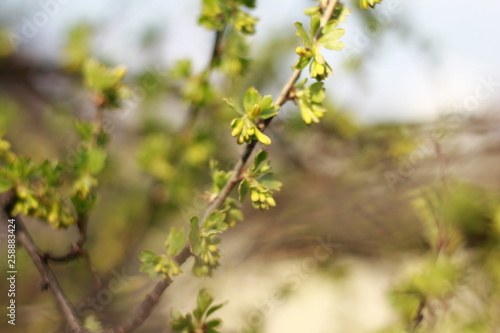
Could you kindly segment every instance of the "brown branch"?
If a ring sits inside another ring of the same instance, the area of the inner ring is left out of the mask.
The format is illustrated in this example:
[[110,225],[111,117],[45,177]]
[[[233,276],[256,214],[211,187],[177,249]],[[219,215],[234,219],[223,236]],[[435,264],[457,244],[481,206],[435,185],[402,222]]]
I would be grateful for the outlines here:
[[14,191],[12,190],[7,193],[0,195],[0,202],[1,208],[9,219],[14,219],[16,227],[16,239],[26,250],[29,256],[35,265],[42,279],[42,288],[44,289],[49,288],[53,294],[70,328],[72,333],[85,333],[87,332],[82,325],[76,312],[73,306],[65,294],[53,272],[45,260],[43,260],[42,255],[37,248],[26,227],[20,215],[14,216],[11,213],[17,199]]
[[[164,278],[156,284],[152,292],[149,293],[141,303],[130,320],[124,324],[116,326],[104,331],[104,333],[124,333],[131,332],[142,324],[150,315],[155,306],[157,305],[163,293],[172,282],[171,278]],[[191,256],[190,246],[186,246],[175,258],[178,264],[181,265]]]
[[[152,292],[141,302],[132,318],[125,324],[113,327],[105,331],[105,333],[127,333],[132,331],[143,323],[149,316],[154,308],[158,303],[162,294],[170,285],[172,280],[168,278],[164,278],[156,284]],[[201,224],[215,211],[220,208],[234,187],[242,180],[241,175],[248,160],[258,142],[253,139],[245,148],[239,160],[233,169],[231,177],[214,201],[207,207],[200,222]],[[279,108],[283,105],[290,99],[290,95],[295,83],[300,76],[301,70],[295,69],[284,86],[280,94],[275,101],[275,105]],[[320,27],[314,39],[317,40],[321,35],[322,29],[330,19],[339,0],[331,0],[322,17]],[[187,244],[179,254],[175,257],[177,264],[182,265],[192,254],[190,248],[190,244]],[[260,124],[261,129],[263,132],[274,118],[269,118]]]
[[50,253],[51,252],[46,252],[42,254],[42,259],[47,262],[47,261],[60,262],[68,262],[73,260],[79,257],[88,257],[88,253],[83,247],[86,240],[87,235],[86,234],[87,230],[88,218],[87,216],[82,216],[77,219],[78,234],[78,238],[75,244],[73,244],[68,252],[62,255],[57,256]]
[[72,332],[77,333],[82,333],[87,332],[84,328],[73,306],[62,289],[56,277],[46,261],[44,261],[41,255],[26,228],[20,216],[15,217],[17,229],[17,239],[21,245],[25,248],[29,256],[35,265],[39,273],[43,280],[43,285],[51,290]]

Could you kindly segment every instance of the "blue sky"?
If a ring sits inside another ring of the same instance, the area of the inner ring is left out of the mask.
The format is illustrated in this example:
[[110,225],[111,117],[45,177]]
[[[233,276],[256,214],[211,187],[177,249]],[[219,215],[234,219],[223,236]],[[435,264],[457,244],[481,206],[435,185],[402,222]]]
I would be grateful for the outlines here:
[[[500,82],[500,26],[497,22],[497,15],[500,11],[500,2],[493,0],[443,0],[439,1],[425,0],[385,0],[377,8],[377,14],[381,21],[391,24],[401,21],[412,27],[414,35],[434,45],[432,54],[428,54],[418,47],[414,36],[405,38],[391,32],[376,40],[367,37],[366,29],[356,15],[350,16],[344,26],[346,33],[342,40],[347,44],[347,50],[340,53],[330,53],[327,58],[336,73],[326,86],[336,103],[355,113],[358,118],[365,121],[390,120],[405,121],[432,119],[473,94],[479,83],[479,78],[492,77],[495,82]],[[3,22],[20,34],[25,25],[46,8],[52,11],[52,16],[23,47],[24,51],[45,59],[57,59],[60,55],[60,49],[67,26],[81,20],[97,23],[100,27],[96,42],[96,50],[101,54],[127,66],[132,70],[141,68],[150,59],[143,59],[139,39],[140,34],[148,27],[157,25],[165,31],[163,43],[157,51],[159,58],[166,64],[185,57],[192,58],[198,67],[204,66],[212,40],[211,34],[195,24],[199,9],[199,0],[169,1],[154,0],[143,2],[136,0],[81,1],[71,0],[20,1],[14,0],[3,0],[0,4],[0,16]],[[254,15],[260,18],[257,34],[251,41],[261,46],[270,35],[283,33],[294,34],[292,26],[295,21],[306,21],[302,11],[314,2],[305,0],[260,0]],[[367,58],[366,69],[361,76],[353,76],[340,66],[350,50],[361,51],[375,47],[380,50]],[[499,101],[500,88],[479,104],[478,110],[487,108]],[[284,72],[293,64],[284,64]]]

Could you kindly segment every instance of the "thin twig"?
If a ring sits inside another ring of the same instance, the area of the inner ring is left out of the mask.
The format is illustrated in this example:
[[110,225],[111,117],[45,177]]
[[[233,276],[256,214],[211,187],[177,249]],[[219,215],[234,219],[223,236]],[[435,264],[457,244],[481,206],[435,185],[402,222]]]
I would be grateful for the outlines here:
[[88,216],[78,217],[77,221],[78,233],[79,231],[77,242],[71,246],[70,250],[66,253],[62,255],[57,256],[52,254],[48,252],[43,253],[42,258],[44,261],[63,262],[68,262],[73,260],[79,257],[87,257],[87,251],[83,247],[86,240],[87,235],[86,235],[88,220]]
[[[141,302],[132,318],[126,324],[113,327],[105,331],[105,333],[126,333],[130,332],[142,324],[149,316],[154,308],[158,303],[162,294],[172,282],[170,278],[164,278],[156,284],[152,292]],[[239,160],[233,169],[231,177],[214,201],[206,209],[200,223],[202,223],[215,211],[220,208],[234,187],[242,180],[241,175],[248,160],[258,142],[253,139],[245,148]],[[295,69],[284,86],[280,94],[275,101],[275,105],[279,108],[287,102],[290,98],[290,93],[295,83],[300,76],[301,70]],[[325,24],[329,21],[339,0],[332,0],[328,5],[321,20],[321,24],[315,37],[316,41],[321,35],[321,31]],[[190,248],[190,244],[187,244],[179,254],[175,257],[177,264],[182,265],[192,254]],[[265,130],[273,118],[270,118],[263,122],[261,130]]]
[[426,306],[426,298],[422,295],[415,315],[416,316],[414,316],[409,328],[410,332],[414,332],[418,327],[421,323],[424,318],[423,312]]

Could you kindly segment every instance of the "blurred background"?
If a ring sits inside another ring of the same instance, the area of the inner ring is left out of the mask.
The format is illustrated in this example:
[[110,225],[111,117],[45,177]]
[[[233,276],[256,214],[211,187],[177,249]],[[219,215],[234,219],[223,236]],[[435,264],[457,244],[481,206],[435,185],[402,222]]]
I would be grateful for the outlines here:
[[[435,248],[428,223],[436,209],[428,198],[448,187],[444,210],[451,221],[460,221],[452,240],[459,262],[463,264],[477,253],[498,254],[491,248],[483,249],[479,244],[497,245],[500,220],[500,138],[498,104],[500,100],[500,28],[496,19],[500,3],[492,0],[464,1],[417,1],[385,0],[374,9],[361,10],[357,1],[343,1],[352,12],[343,24],[345,49],[325,54],[335,74],[326,81],[328,111],[319,125],[305,126],[294,103],[287,103],[267,131],[274,143],[268,148],[274,172],[284,185],[276,197],[277,208],[260,212],[243,203],[244,220],[222,236],[223,259],[213,278],[193,278],[188,262],[150,319],[137,332],[169,332],[170,309],[192,310],[198,289],[206,286],[219,302],[228,301],[219,314],[224,320],[223,332],[401,332],[408,306],[393,295],[396,289],[431,259]],[[70,163],[79,141],[73,125],[75,119],[92,121],[96,111],[77,69],[89,55],[111,65],[125,65],[132,94],[119,110],[104,113],[104,125],[110,136],[108,161],[99,181],[99,201],[90,218],[87,246],[93,265],[103,282],[97,290],[83,261],[52,265],[68,295],[86,316],[92,314],[105,325],[123,321],[154,283],[139,271],[138,254],[144,249],[161,250],[171,226],[182,226],[191,215],[200,214],[207,204],[201,198],[210,185],[209,159],[217,159],[224,170],[231,170],[242,149],[230,135],[229,123],[235,115],[222,101],[223,97],[241,98],[248,87],[254,86],[263,94],[278,95],[297,58],[295,51],[300,42],[292,25],[297,21],[309,24],[303,11],[316,2],[303,0],[260,0],[250,14],[259,18],[255,34],[245,38],[227,29],[223,37],[233,42],[224,50],[228,67],[207,73],[211,87],[197,87],[210,63],[216,34],[198,25],[200,1],[28,1],[3,0],[0,4],[0,134],[10,141],[16,154]],[[63,324],[52,294],[40,291],[39,276],[23,249],[18,249],[18,324],[14,327],[0,322],[2,332],[63,332]],[[467,332],[499,332],[494,304],[498,304],[498,287],[493,289],[497,299],[484,298],[488,291],[467,289],[465,295],[454,293],[429,313],[444,313],[423,329],[464,333],[470,322],[487,322]],[[41,221],[29,220],[29,229],[41,249],[63,254],[78,235],[76,229],[56,230]],[[122,288],[104,293],[118,281]],[[474,316],[486,307],[486,319]],[[455,320],[463,312],[471,314],[462,321]]]

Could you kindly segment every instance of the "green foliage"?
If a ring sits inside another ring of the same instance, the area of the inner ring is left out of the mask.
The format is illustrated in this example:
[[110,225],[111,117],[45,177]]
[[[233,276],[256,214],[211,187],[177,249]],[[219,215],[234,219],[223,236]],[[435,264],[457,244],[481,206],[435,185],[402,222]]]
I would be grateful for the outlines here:
[[91,332],[101,332],[103,329],[102,325],[96,316],[92,315],[85,317],[84,325],[85,329],[86,329]]
[[241,181],[238,189],[240,201],[243,201],[249,191],[253,207],[259,209],[269,209],[269,207],[275,207],[276,203],[272,195],[281,188],[282,183],[276,180],[273,173],[271,173],[271,167],[269,161],[266,161],[268,156],[266,150],[262,150],[256,154],[253,165],[245,172],[243,181]]
[[257,140],[265,145],[270,145],[271,141],[269,137],[263,134],[257,123],[257,119],[267,119],[275,116],[278,114],[276,106],[273,103],[272,97],[268,95],[262,97],[254,87],[248,89],[244,97],[243,108],[227,99],[225,100],[229,107],[241,115],[242,117],[233,119],[231,123],[231,128],[233,128],[231,134],[233,137],[237,137],[238,144],[249,143],[254,140]]
[[12,214],[16,215],[21,214],[38,218],[46,221],[57,228],[66,227],[74,223],[75,219],[69,207],[62,202],[61,194],[56,190],[61,184],[62,167],[57,163],[53,163],[46,161],[38,163],[29,158],[21,157],[16,155],[10,151],[10,144],[4,140],[0,140],[0,193],[14,189],[16,196],[16,202],[13,208]]
[[449,186],[450,190],[441,188],[424,190],[421,195],[417,195],[413,202],[415,210],[427,227],[428,235],[428,240],[430,244],[437,244],[439,233],[438,225],[447,229],[448,236],[447,245],[450,251],[455,249],[461,241],[470,246],[483,246],[496,243],[500,239],[500,235],[497,230],[497,211],[500,200],[490,193],[471,185],[457,182],[452,182]]
[[208,71],[204,71],[197,75],[193,75],[188,78],[183,86],[182,91],[182,95],[184,100],[198,107],[202,107],[208,105],[212,101],[215,94],[211,85],[208,80]]
[[226,24],[230,24],[234,25],[238,31],[247,34],[253,34],[255,31],[255,25],[258,20],[247,13],[240,10],[239,7],[243,5],[249,8],[255,7],[255,1],[251,1],[247,0],[243,1],[233,0],[229,1],[219,0],[202,0],[202,11],[199,20],[199,24],[210,30],[222,30]]
[[158,255],[153,251],[149,250],[145,250],[140,254],[139,258],[142,263],[140,269],[140,271],[147,273],[152,278],[156,277],[161,274],[164,278],[171,278],[182,273],[182,272],[175,258],[184,248],[187,242],[187,239],[183,228],[171,228],[165,244],[165,254]]
[[454,295],[464,278],[464,271],[461,266],[453,262],[448,258],[443,257],[438,260],[431,260],[425,263],[419,271],[409,276],[391,291],[391,299],[394,305],[399,312],[406,323],[411,323],[422,301],[429,302],[432,300],[438,300],[443,301]]
[[193,217],[190,222],[191,224],[191,229],[189,238],[191,243],[191,251],[195,258],[195,262],[193,267],[193,271],[196,276],[211,276],[213,270],[219,266],[219,261],[222,255],[218,247],[220,240],[217,236],[228,228],[228,225],[226,221],[226,214],[219,211],[214,211],[208,218],[204,220],[200,227],[198,217]]
[[180,253],[186,244],[187,240],[184,233],[184,229],[181,228],[177,229],[176,228],[172,228],[167,239],[166,244],[166,254],[172,257]]
[[192,314],[190,313],[184,315],[177,311],[173,311],[172,316],[173,318],[170,324],[171,328],[176,332],[185,333],[201,332],[208,333],[219,333],[218,328],[222,322],[219,318],[211,318],[213,313],[221,308],[224,304],[224,303],[212,305],[214,298],[204,289],[200,289],[197,299],[197,307],[193,310]]
[[114,68],[110,68],[104,65],[95,59],[87,59],[83,65],[83,73],[85,86],[95,94],[94,98],[94,102],[96,105],[110,108],[117,107],[121,105],[122,100],[130,97],[130,91],[121,81],[127,72],[124,66],[118,66]]
[[319,119],[323,117],[323,115],[326,110],[322,105],[323,101],[325,97],[325,90],[322,82],[317,82],[305,87],[307,79],[305,79],[297,85],[295,93],[299,104],[300,112],[302,118],[306,124],[319,123]]
[[360,0],[359,4],[362,9],[368,9],[368,7],[374,8],[376,4],[380,3],[383,1],[381,0]]
[[294,23],[297,30],[296,35],[302,39],[303,47],[297,47],[296,52],[300,57],[294,68],[303,69],[310,63],[310,76],[319,80],[324,80],[328,75],[333,73],[332,69],[325,60],[321,50],[322,47],[332,50],[340,51],[345,45],[338,40],[344,35],[345,31],[337,28],[338,22],[341,20],[337,19],[328,22],[322,30],[319,39],[315,39],[320,25],[321,13],[317,7],[313,7],[305,11],[311,18],[311,22],[309,34],[300,22]]
[[161,133],[154,133],[145,137],[139,149],[137,158],[140,166],[148,173],[156,178],[166,182],[170,181],[175,175],[175,171],[174,167],[169,160],[170,155],[173,148],[172,145],[172,139]]
[[158,255],[153,251],[149,250],[145,250],[140,254],[139,259],[142,263],[140,267],[140,271],[146,273],[152,278],[154,278],[160,275],[166,278],[172,278],[182,272],[178,264],[173,257],[166,255]]
[[[219,165],[216,161],[212,160],[210,163],[210,168],[212,183],[212,185],[209,192],[208,201],[211,202],[215,200],[229,180],[233,172],[226,172],[219,169]],[[243,214],[240,208],[240,205],[237,201],[230,197],[227,197],[219,211],[225,214],[226,218],[226,222],[230,227],[234,227],[238,221],[243,221]]]

